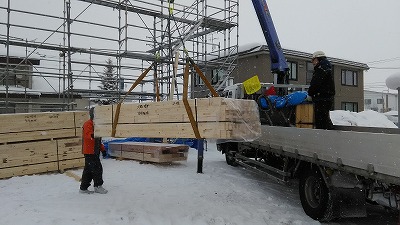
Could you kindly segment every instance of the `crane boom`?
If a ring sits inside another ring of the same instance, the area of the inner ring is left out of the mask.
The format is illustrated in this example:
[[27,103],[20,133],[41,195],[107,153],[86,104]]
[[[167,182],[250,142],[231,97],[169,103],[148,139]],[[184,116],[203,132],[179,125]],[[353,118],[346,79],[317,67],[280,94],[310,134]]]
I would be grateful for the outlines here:
[[255,10],[261,27],[269,49],[271,62],[271,69],[272,73],[277,74],[276,83],[281,84],[288,84],[288,78],[287,74],[289,70],[278,36],[267,4],[266,0],[252,0],[253,5]]

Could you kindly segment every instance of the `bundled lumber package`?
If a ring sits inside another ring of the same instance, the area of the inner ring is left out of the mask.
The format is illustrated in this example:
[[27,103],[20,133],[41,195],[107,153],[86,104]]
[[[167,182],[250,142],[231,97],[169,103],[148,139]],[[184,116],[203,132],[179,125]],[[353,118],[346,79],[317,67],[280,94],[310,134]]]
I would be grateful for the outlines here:
[[10,114],[1,114],[0,117],[0,139],[0,143],[11,143],[15,142],[39,140],[59,138],[81,136],[81,128],[83,124],[88,118],[87,112],[45,112],[43,113],[32,113]]
[[[252,100],[230,99],[219,97],[210,98],[188,99],[189,105],[201,138],[243,140],[255,140],[261,133],[261,125],[259,119],[259,112],[256,102]],[[115,137],[143,137],[174,138],[196,138],[194,129],[191,123],[183,101],[176,101],[151,102],[137,103],[126,103],[121,105],[117,123],[115,128]],[[105,105],[95,107],[95,116],[94,120],[95,128],[95,136],[100,137],[108,137],[112,136],[112,131],[116,113],[117,105]]]
[[2,125],[0,128],[0,178],[5,178],[22,175],[27,175],[39,173],[57,171],[84,166],[84,159],[81,151],[82,141],[81,143],[82,125],[88,118],[88,112],[57,112],[55,113],[35,113],[13,114],[4,114],[0,115],[0,122]]
[[158,143],[136,142],[125,142],[121,143],[109,143],[109,152],[111,156],[124,159],[131,159],[148,162],[155,162],[159,163],[164,162],[183,161],[187,160],[187,156],[189,147],[186,145],[176,144]]

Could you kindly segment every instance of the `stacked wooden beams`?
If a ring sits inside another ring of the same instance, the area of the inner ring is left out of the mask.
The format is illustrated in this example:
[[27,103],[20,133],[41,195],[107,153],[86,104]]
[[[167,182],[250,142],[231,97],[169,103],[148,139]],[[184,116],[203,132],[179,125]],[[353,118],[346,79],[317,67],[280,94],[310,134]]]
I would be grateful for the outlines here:
[[[261,133],[261,127],[259,119],[259,112],[256,102],[252,100],[230,99],[218,97],[212,98],[192,99],[188,100],[192,113],[196,121],[201,138],[223,139],[246,140],[255,140]],[[122,104],[121,107],[115,137],[143,137],[174,138],[196,138],[185,107],[183,101],[178,101],[153,102]],[[112,133],[112,127],[116,110],[116,104],[95,107],[95,136],[100,137],[110,137]]]
[[111,156],[124,159],[131,159],[148,162],[158,162],[156,163],[179,161],[183,161],[187,160],[187,156],[189,147],[186,145],[172,144],[162,143],[128,142],[122,143],[109,143],[109,151]]
[[314,109],[313,104],[301,104],[296,106],[296,127],[301,128],[313,128],[314,126]]
[[55,113],[37,113],[15,114],[4,114],[0,115],[0,122],[2,125],[0,128],[0,178],[5,178],[22,175],[27,175],[46,172],[57,171],[84,166],[84,159],[81,150],[81,131],[83,123],[88,119],[88,112],[57,112]]

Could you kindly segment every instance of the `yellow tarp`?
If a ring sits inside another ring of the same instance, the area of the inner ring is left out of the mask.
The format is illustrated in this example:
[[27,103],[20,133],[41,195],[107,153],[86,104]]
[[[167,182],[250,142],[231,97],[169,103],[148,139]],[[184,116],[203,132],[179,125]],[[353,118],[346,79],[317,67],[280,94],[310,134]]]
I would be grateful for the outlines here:
[[254,76],[243,82],[243,85],[245,89],[246,94],[252,94],[256,92],[261,89],[261,84],[257,75]]

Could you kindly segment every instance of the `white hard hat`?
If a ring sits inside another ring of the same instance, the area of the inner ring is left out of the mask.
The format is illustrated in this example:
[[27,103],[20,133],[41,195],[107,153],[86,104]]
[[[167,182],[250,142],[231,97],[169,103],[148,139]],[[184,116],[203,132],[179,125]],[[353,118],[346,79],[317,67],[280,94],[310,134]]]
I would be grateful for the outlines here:
[[316,58],[322,57],[326,57],[325,53],[322,51],[317,51],[313,53],[312,57],[313,59]]

